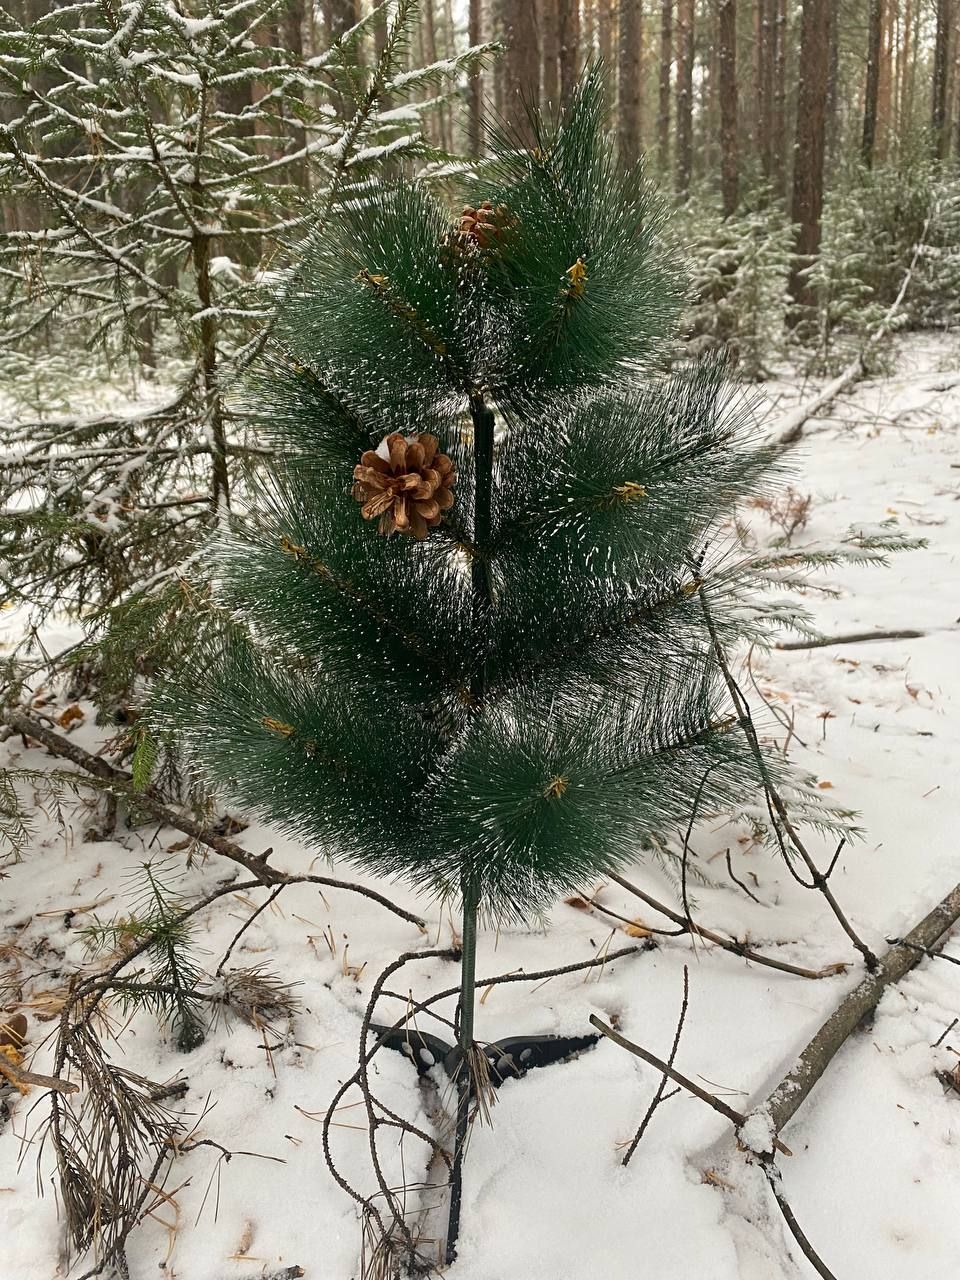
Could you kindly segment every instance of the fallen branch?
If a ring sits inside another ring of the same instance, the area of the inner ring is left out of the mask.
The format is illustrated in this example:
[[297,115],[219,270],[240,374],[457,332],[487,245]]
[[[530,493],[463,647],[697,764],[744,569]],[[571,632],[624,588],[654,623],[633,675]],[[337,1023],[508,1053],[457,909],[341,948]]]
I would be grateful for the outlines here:
[[734,939],[727,938],[685,917],[617,874],[611,874],[608,878],[639,898],[649,906],[675,923],[685,932],[697,935],[746,960],[807,979],[821,979],[843,973],[847,967],[846,962],[838,962],[816,970],[791,964],[759,953]]
[[[749,1117],[731,1107],[721,1099],[703,1089],[668,1063],[663,1061],[644,1048],[627,1039],[595,1015],[590,1015],[589,1022],[605,1036],[612,1041],[649,1064],[720,1114],[739,1130],[747,1123]],[[793,1152],[777,1139],[773,1139],[776,1149],[787,1156],[791,1156]]]
[[[624,1166],[628,1165],[653,1116],[660,1105],[670,1097],[679,1092],[679,1087],[670,1094],[665,1093],[668,1075],[662,1073],[659,1085],[629,1146],[622,1160]],[[667,1061],[669,1067],[673,1068],[683,1029],[689,1002],[689,971],[686,964],[683,969],[683,994],[677,1026],[672,1046]]]
[[795,641],[782,642],[775,645],[776,650],[787,651],[816,649],[841,645],[887,640],[902,640],[924,638],[928,633],[924,631],[905,629],[898,630],[862,632],[820,637]]
[[371,899],[401,918],[424,930],[424,921],[376,891],[356,883],[318,875],[292,875],[271,867],[266,861],[267,855],[256,856],[232,841],[209,830],[199,823],[169,807],[149,791],[135,791],[131,775],[81,747],[19,709],[9,709],[4,714],[5,721],[17,732],[39,742],[55,755],[69,760],[107,784],[115,791],[168,826],[183,832],[220,855],[242,866],[263,884],[269,886],[305,883],[349,891]]
[[[655,1067],[734,1124],[738,1134],[749,1118],[706,1091],[640,1046],[620,1035],[594,1015],[589,1020],[603,1035]],[[760,1166],[790,1231],[804,1255],[823,1280],[836,1280],[835,1276],[821,1259],[801,1228],[783,1191],[781,1175],[772,1152],[759,1152],[745,1145],[744,1149]],[[774,1135],[772,1141],[773,1149],[789,1156],[793,1154]]]
[[930,225],[938,211],[937,205],[928,215],[914,250],[912,258],[896,296],[875,330],[868,337],[855,357],[838,376],[825,385],[817,395],[781,417],[771,428],[771,442],[782,447],[788,446],[799,440],[808,421],[817,416],[843,393],[866,375],[866,357],[889,333],[899,312],[925,244]]
[[840,1004],[802,1051],[791,1070],[780,1082],[763,1105],[768,1112],[775,1132],[779,1133],[798,1110],[846,1040],[876,1007],[887,987],[900,981],[927,954],[929,950],[960,918],[960,883],[913,929],[884,955],[876,972],[866,976]]

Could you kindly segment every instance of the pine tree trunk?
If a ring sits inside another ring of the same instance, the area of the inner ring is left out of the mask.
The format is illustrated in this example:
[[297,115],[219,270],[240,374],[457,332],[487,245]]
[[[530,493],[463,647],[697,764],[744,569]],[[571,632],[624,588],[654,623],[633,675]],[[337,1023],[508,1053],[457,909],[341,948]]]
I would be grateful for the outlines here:
[[666,176],[669,165],[669,145],[671,126],[671,75],[673,52],[673,0],[661,0],[661,28],[659,84],[658,137],[658,165],[662,181]]
[[776,0],[775,49],[774,83],[772,127],[772,160],[774,193],[781,198],[785,195],[787,174],[786,129],[787,57],[788,22],[787,0]]
[[868,35],[868,54],[864,101],[863,125],[861,147],[861,160],[867,168],[872,167],[875,149],[883,19],[883,0],[870,0]]
[[757,9],[756,76],[757,100],[757,145],[764,177],[770,179],[772,168],[772,114],[773,80],[772,35],[774,28],[774,0],[758,0]]
[[500,36],[506,46],[506,52],[500,61],[502,70],[502,116],[507,123],[528,146],[534,141],[528,115],[528,108],[539,105],[540,55],[538,33],[537,4],[532,0],[519,4],[511,0],[498,0],[498,28]]
[[323,0],[322,7],[329,41],[337,40],[347,31],[356,24],[359,19],[359,0]]
[[913,12],[912,12],[913,0],[906,0],[902,24],[902,32],[899,49],[898,66],[899,73],[898,102],[898,123],[901,136],[910,130],[910,97],[909,90],[912,51],[911,47]]
[[560,101],[560,19],[557,0],[540,0],[540,27],[543,57],[542,70],[542,100],[545,107],[556,108]]
[[678,194],[685,197],[689,190],[692,168],[692,116],[694,37],[694,0],[678,0],[677,13],[676,151],[675,188]]
[[828,87],[827,89],[826,154],[831,160],[836,152],[838,129],[839,67],[838,12],[837,6],[833,4],[830,15]]
[[614,17],[613,6],[614,0],[596,0],[597,51],[603,65],[605,82],[608,87],[612,84],[614,73]]
[[943,158],[945,154],[947,111],[947,95],[949,52],[950,14],[950,0],[937,0],[931,109],[931,145],[932,153],[935,158]]
[[579,77],[580,13],[579,0],[556,0],[558,26],[560,98],[564,104],[568,103],[573,95]]
[[632,165],[638,161],[641,153],[641,98],[642,80],[641,75],[642,19],[641,0],[620,0],[619,15],[618,84],[618,141],[621,156],[625,162]]
[[736,51],[736,39],[737,23],[736,0],[717,0],[719,61],[719,86],[722,212],[724,217],[731,217],[736,210],[738,199],[739,165],[738,148],[738,97]]
[[879,160],[884,161],[887,157],[892,125],[891,118],[891,88],[894,10],[898,0],[884,0],[882,9],[880,57],[877,96],[877,117],[876,154]]
[[[470,74],[469,84],[468,151],[471,156],[476,157],[481,154],[483,130],[483,74],[478,70]],[[468,41],[471,47],[481,43],[483,38],[482,0],[469,0],[468,29]]]
[[814,300],[811,290],[801,272],[813,262],[819,249],[821,230],[825,137],[825,109],[830,56],[829,45],[831,0],[803,0],[802,11],[797,114],[791,219],[799,227],[788,291],[798,307],[810,306]]

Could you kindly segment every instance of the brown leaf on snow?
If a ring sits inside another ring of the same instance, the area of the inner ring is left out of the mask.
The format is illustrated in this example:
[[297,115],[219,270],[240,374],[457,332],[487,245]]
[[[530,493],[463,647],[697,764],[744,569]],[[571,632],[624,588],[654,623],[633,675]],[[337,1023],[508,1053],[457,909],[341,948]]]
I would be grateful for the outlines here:
[[82,723],[85,717],[83,712],[78,704],[72,704],[65,709],[57,718],[57,723],[63,728],[68,729],[75,724]]
[[590,910],[590,903],[583,898],[575,895],[564,899],[565,904],[582,911],[586,911]]
[[825,790],[829,789],[833,789],[834,784],[829,781],[825,780],[818,783],[818,789]]
[[645,938],[653,936],[653,931],[639,922],[632,922],[623,926],[623,931],[627,936],[637,938]]

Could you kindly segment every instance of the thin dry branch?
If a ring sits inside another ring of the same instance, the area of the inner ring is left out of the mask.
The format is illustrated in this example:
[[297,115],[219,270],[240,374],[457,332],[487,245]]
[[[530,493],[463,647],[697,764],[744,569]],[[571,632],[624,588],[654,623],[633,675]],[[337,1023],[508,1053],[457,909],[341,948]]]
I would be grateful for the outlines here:
[[[640,1046],[620,1035],[596,1016],[591,1014],[590,1022],[605,1036],[656,1068],[727,1119],[733,1124],[738,1134],[750,1117],[736,1111],[714,1095],[709,1093]],[[836,1280],[835,1276],[819,1256],[800,1226],[783,1190],[780,1172],[772,1152],[759,1152],[744,1146],[749,1158],[759,1164],[769,1185],[786,1224],[802,1252],[823,1280]],[[772,1140],[774,1150],[789,1156],[791,1152],[775,1135]]]
[[167,825],[183,832],[220,855],[240,864],[263,884],[269,886],[310,883],[325,887],[342,889],[367,897],[423,931],[425,927],[422,918],[393,902],[377,891],[356,883],[319,875],[290,875],[270,866],[266,860],[267,854],[256,856],[234,842],[211,831],[199,823],[171,809],[149,790],[135,791],[131,775],[81,747],[20,709],[14,708],[4,712],[4,719],[16,732],[39,742],[54,754],[78,765],[90,774],[108,784],[110,788]]
[[760,953],[732,938],[728,938],[690,920],[650,895],[619,875],[612,873],[609,878],[679,926],[682,932],[694,934],[712,942],[723,949],[746,960],[797,976],[809,979],[820,979],[837,975],[847,968],[846,962],[839,962],[816,969],[795,965]]
[[888,640],[902,640],[924,638],[928,633],[924,631],[908,629],[897,630],[861,632],[829,636],[823,636],[800,640],[782,642],[775,645],[776,650],[787,651],[809,650],[834,646]]

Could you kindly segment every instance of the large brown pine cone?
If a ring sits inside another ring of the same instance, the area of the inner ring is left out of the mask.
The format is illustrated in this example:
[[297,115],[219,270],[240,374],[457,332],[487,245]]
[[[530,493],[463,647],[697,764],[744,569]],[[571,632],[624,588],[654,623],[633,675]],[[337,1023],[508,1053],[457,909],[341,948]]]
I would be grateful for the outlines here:
[[378,449],[365,451],[354,471],[353,497],[362,505],[361,515],[368,521],[379,517],[378,531],[388,537],[396,531],[422,540],[430,529],[440,523],[443,512],[451,508],[454,500],[452,490],[457,476],[451,459],[440,451],[438,439],[429,433],[406,437],[399,433],[391,433]]
[[491,201],[485,200],[477,207],[465,206],[458,222],[458,232],[463,241],[474,241],[480,249],[493,249],[503,239],[510,222],[509,211],[505,205],[500,205],[495,209]]

